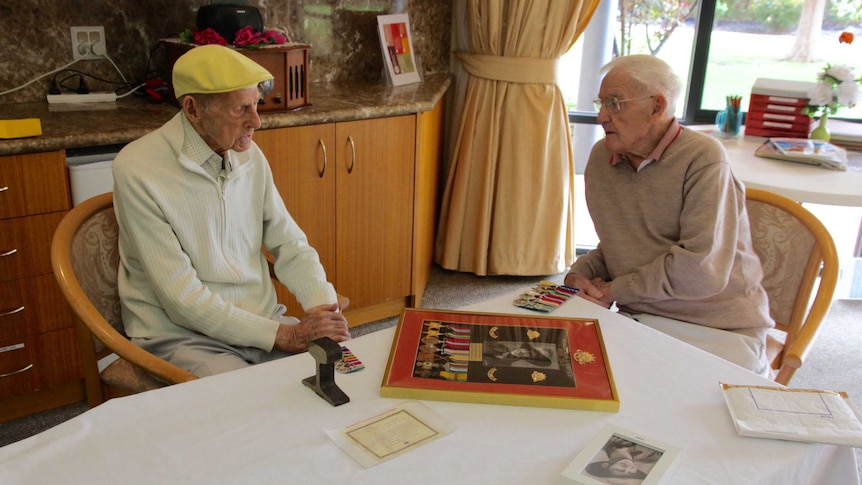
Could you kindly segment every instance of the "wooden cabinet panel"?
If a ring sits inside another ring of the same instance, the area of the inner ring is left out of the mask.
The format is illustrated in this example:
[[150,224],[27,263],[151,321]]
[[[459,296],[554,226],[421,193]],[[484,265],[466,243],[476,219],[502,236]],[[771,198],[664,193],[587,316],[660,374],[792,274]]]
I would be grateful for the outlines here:
[[53,276],[50,255],[50,245],[57,225],[71,207],[68,177],[64,151],[0,157],[0,421],[65,404],[81,399],[81,369],[70,311]]
[[70,195],[64,151],[51,152],[0,157],[0,219],[66,210],[70,209]]
[[337,267],[338,289],[351,299],[352,304],[360,307],[410,296],[410,286],[413,222],[413,194],[415,115],[340,123],[336,125],[338,171],[336,178],[336,196],[338,200],[336,212],[336,237],[338,242]]
[[[405,116],[267,130],[255,133],[255,139],[269,160],[277,187],[289,211],[308,236],[310,244],[317,249],[329,279],[339,292],[350,299],[350,312],[394,301],[401,303],[386,308],[387,316],[395,315],[410,297],[412,260],[416,115]],[[289,306],[291,314],[301,316],[301,310],[282,288],[278,297]],[[371,315],[382,319],[378,312]]]
[[36,337],[0,342],[0,399],[31,392],[38,388],[37,368],[36,363],[37,354],[35,342]]
[[[333,124],[321,124],[289,128],[257,131],[253,137],[269,160],[276,186],[291,215],[306,235],[310,244],[318,253],[329,280],[335,284],[336,268],[335,258],[336,250],[335,221],[335,150],[334,146],[335,128]],[[288,313],[300,317],[304,311],[285,287],[277,286],[279,301],[288,306]]]
[[439,217],[441,197],[443,189],[442,167],[443,153],[443,137],[445,105],[442,101],[433,110],[419,113],[416,140],[416,157],[415,188],[413,264],[413,272],[412,291],[415,301],[411,302],[411,306],[420,306],[433,267],[436,238],[437,221]]
[[327,272],[335,272],[335,227],[334,223],[335,205],[335,152],[334,141],[335,129],[333,124],[321,124],[286,129],[266,130],[255,132],[255,140],[264,152],[269,161],[276,185],[291,215],[306,234],[311,245],[316,249]]
[[68,382],[81,379],[82,375],[80,356],[75,338],[74,327],[42,334],[36,339],[38,356],[37,360],[40,366],[38,376],[40,389],[52,388]]
[[0,283],[0,341],[28,336],[64,328],[70,328],[73,324],[70,310],[52,273]]
[[59,386],[81,378],[80,359],[74,336],[74,329],[68,328],[31,337],[0,342],[0,399]]
[[66,212],[55,212],[33,216],[0,220],[0,281],[6,281],[34,275],[52,273],[50,258],[50,247],[54,231]]
[[0,282],[0,341],[33,335],[72,326],[71,312],[52,273],[8,282]]
[[25,300],[27,294],[22,291],[23,289],[19,279],[18,281],[0,282],[0,341],[22,338],[28,335],[32,332],[33,325],[28,325],[29,321],[27,312],[30,306]]

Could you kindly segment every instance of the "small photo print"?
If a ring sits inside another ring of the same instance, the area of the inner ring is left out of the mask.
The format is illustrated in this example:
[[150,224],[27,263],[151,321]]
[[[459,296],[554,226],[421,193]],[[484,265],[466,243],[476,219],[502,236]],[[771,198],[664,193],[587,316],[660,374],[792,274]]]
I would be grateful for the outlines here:
[[611,479],[617,478],[630,479],[626,482],[635,485],[640,485],[649,474],[654,466],[663,455],[663,451],[659,450],[631,440],[619,434],[614,434],[605,444],[585,468],[584,473],[604,483],[615,484],[620,482]]
[[559,483],[563,485],[573,484],[580,485],[659,485],[671,474],[677,465],[680,452],[679,448],[657,441],[618,427],[608,425],[591,440],[561,474]]

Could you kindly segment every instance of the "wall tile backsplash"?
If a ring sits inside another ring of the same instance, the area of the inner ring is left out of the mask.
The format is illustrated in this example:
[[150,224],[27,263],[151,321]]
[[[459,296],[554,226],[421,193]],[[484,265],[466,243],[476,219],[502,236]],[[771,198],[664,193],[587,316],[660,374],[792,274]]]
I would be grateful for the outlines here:
[[[85,60],[69,66],[68,70],[45,76],[20,89],[0,96],[0,104],[44,101],[53,77],[71,89],[78,86],[78,70],[110,82],[137,82],[164,74],[164,53],[158,40],[177,36],[181,31],[195,27],[197,7],[209,4],[208,0],[114,0],[110,2],[86,0],[0,0],[0,93],[11,90],[60,68],[72,61],[70,26],[104,26],[108,55],[119,69],[119,73],[109,60]],[[377,32],[377,15],[392,13],[408,13],[411,25],[415,53],[425,74],[447,72],[449,63],[452,4],[446,0],[251,0],[244,3],[260,8],[265,29],[276,29],[285,32],[291,41],[311,44],[309,78],[311,82],[341,82],[345,81],[382,82],[382,60]],[[90,90],[112,91],[119,86],[87,77]]]

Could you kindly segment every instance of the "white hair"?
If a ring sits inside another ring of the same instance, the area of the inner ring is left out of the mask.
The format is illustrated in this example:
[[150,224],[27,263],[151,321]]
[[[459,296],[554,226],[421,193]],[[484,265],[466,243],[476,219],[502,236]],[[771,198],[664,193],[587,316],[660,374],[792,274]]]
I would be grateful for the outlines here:
[[674,113],[681,89],[681,81],[670,65],[655,56],[642,54],[619,57],[615,58],[600,69],[600,74],[605,74],[616,68],[622,69],[637,84],[646,92],[663,94],[667,101],[669,112]]

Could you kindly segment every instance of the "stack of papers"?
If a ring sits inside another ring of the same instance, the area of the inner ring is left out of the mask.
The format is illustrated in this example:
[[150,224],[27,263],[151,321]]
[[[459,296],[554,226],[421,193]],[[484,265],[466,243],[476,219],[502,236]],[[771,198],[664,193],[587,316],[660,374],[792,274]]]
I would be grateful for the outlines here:
[[862,150],[862,123],[834,119],[830,118],[827,123],[827,127],[830,133],[830,142],[834,144],[845,148],[849,150]]
[[846,393],[820,390],[795,389],[761,386],[737,386],[721,383],[724,395],[739,436],[744,436],[832,444],[862,448],[862,425],[858,414]]
[[801,138],[788,138],[774,137],[769,139],[754,152],[757,156],[806,164],[837,170],[847,171],[847,150],[831,143],[820,140]]

